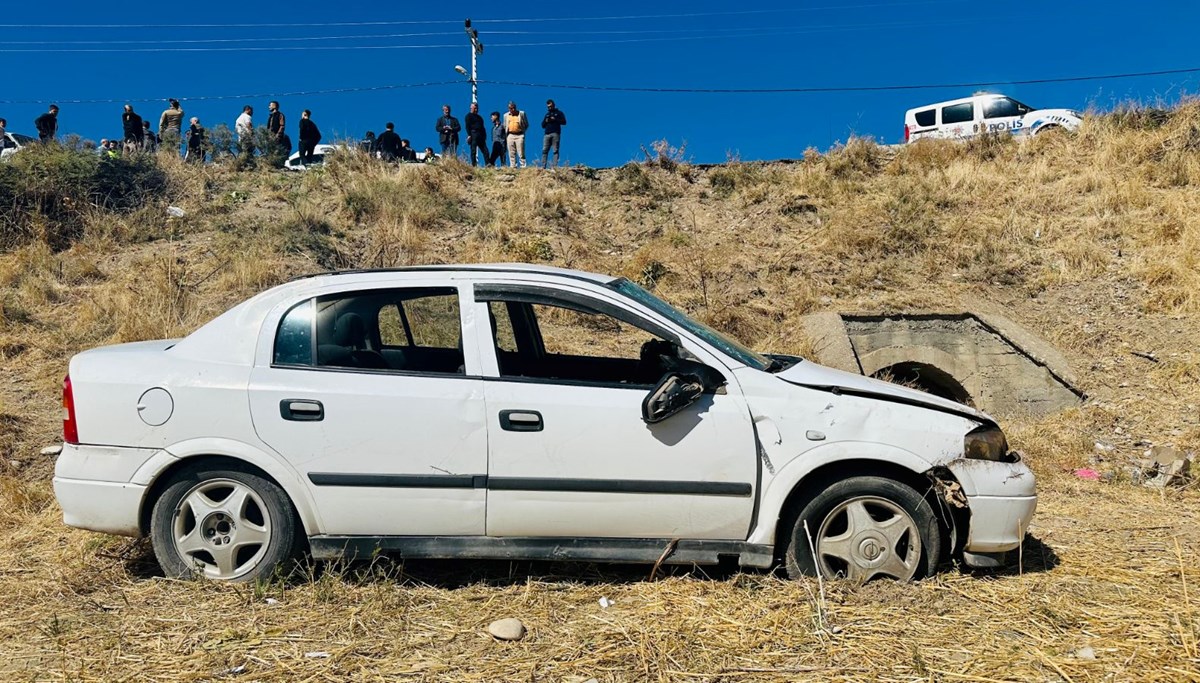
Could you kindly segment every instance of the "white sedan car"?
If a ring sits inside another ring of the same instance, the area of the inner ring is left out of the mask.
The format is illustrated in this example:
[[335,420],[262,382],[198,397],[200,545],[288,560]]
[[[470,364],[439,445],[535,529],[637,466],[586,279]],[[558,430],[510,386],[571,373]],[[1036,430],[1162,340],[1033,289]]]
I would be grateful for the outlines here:
[[133,343],[90,350],[73,357],[64,386],[64,446],[53,483],[67,525],[109,533],[149,537],[166,574],[243,581],[265,577],[307,549],[314,558],[368,557],[378,551],[427,558],[516,558],[704,564],[735,556],[743,566],[765,567],[782,560],[789,573],[908,580],[926,575],[952,556],[976,567],[994,566],[1021,543],[1036,506],[1034,477],[991,418],[964,405],[788,356],[758,354],[689,317],[624,278],[529,265],[473,265],[334,273],[302,278],[258,294],[182,339]]

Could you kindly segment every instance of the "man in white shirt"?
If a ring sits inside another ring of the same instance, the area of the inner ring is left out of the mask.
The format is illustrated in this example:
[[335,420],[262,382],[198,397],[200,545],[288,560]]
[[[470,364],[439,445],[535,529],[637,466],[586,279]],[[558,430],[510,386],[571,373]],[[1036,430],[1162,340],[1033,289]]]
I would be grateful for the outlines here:
[[249,105],[245,105],[243,112],[236,120],[235,125],[235,131],[238,137],[238,144],[241,155],[247,158],[253,157],[255,151],[253,122],[252,118],[253,112],[253,108]]

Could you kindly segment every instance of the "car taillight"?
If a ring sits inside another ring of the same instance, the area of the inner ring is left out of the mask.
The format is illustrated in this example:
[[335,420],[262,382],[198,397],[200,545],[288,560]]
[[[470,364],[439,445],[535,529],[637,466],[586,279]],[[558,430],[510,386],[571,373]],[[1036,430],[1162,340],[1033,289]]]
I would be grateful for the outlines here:
[[906,143],[910,141],[911,131],[909,124],[905,124],[904,129],[904,140]]
[[71,381],[69,375],[64,378],[63,385],[63,438],[66,443],[73,444],[79,443]]

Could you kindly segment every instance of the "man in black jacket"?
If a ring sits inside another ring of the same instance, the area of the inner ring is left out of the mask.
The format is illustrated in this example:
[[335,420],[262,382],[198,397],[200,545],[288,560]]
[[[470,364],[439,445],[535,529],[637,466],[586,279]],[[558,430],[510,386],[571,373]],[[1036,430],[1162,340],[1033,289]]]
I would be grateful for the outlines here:
[[451,108],[448,104],[442,107],[443,114],[437,121],[435,129],[438,133],[443,156],[455,157],[459,140],[458,134],[461,129],[461,125],[457,118],[451,116]]
[[35,127],[38,132],[40,141],[44,143],[53,140],[56,136],[58,124],[57,119],[59,108],[56,104],[51,104],[47,113],[40,115],[35,121]]
[[311,114],[310,110],[304,110],[299,125],[299,150],[301,163],[306,166],[312,163],[314,151],[316,146],[321,140],[321,134],[315,123],[311,119]]
[[267,123],[268,130],[274,139],[281,140],[285,132],[285,115],[281,112],[277,101],[271,101],[268,106],[269,112]]
[[131,153],[138,149],[142,146],[144,140],[143,125],[143,121],[140,115],[136,114],[130,104],[125,104],[122,116],[124,140],[126,154]]
[[187,147],[186,160],[190,162],[203,164],[205,160],[205,146],[206,130],[200,124],[198,117],[192,117],[190,120],[190,125],[187,135]]
[[542,159],[543,168],[547,168],[548,154],[552,146],[554,154],[554,163],[557,168],[559,161],[559,152],[562,126],[567,124],[566,118],[562,111],[557,109],[554,101],[551,99],[547,101],[547,112],[542,121],[544,136]]
[[401,139],[401,148],[398,155],[401,162],[417,162],[416,152],[410,145],[410,141],[407,139]]
[[465,118],[465,123],[472,167],[477,165],[477,154],[481,154],[485,167],[489,162],[489,153],[487,145],[487,132],[483,118],[478,112],[478,104],[473,102],[470,106],[470,111]]
[[402,144],[400,136],[394,131],[394,123],[388,122],[385,127],[385,131],[376,138],[376,146],[380,153],[383,160],[387,162],[392,162],[396,160],[400,154]]

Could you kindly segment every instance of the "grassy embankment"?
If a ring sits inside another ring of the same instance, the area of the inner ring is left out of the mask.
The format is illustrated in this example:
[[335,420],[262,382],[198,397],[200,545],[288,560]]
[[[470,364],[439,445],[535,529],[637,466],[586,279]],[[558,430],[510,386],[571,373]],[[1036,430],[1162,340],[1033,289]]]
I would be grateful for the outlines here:
[[[607,171],[478,171],[459,165],[386,169],[356,157],[307,175],[186,167],[171,158],[116,168],[64,153],[22,152],[0,168],[0,622],[0,675],[6,680],[200,680],[239,665],[254,680],[412,679],[417,680],[915,680],[1176,680],[1200,678],[1197,495],[1193,489],[1153,492],[1127,483],[1120,465],[1150,443],[1200,447],[1200,191],[1200,106],[1192,102],[1165,118],[1138,113],[1089,119],[1080,134],[1030,140],[916,145],[894,154],[862,140],[795,165],[737,164],[702,170],[668,157]],[[234,587],[158,580],[144,544],[65,529],[49,486],[51,462],[36,451],[57,439],[59,384],[69,355],[95,345],[181,335],[256,291],[301,273],[331,268],[478,261],[531,261],[628,275],[699,317],[761,349],[807,354],[798,318],[818,310],[888,311],[955,308],[983,299],[1057,345],[1069,358],[1091,398],[1082,408],[1044,419],[1005,415],[1006,427],[1039,475],[1042,504],[1019,564],[991,579],[951,570],[916,585],[825,583],[784,581],[769,575],[679,575],[647,582],[645,567],[613,570],[560,565],[428,563],[329,570],[302,584]],[[483,631],[490,619],[522,617],[532,634],[518,644],[495,644]],[[1087,464],[1113,476],[1104,482],[1079,481],[1069,471]],[[1117,447],[1094,463],[1097,439]],[[184,219],[167,218],[168,204],[186,209]],[[1155,363],[1129,351],[1154,352]]]

